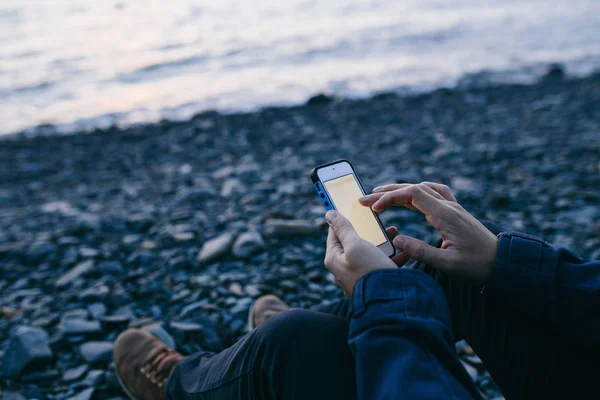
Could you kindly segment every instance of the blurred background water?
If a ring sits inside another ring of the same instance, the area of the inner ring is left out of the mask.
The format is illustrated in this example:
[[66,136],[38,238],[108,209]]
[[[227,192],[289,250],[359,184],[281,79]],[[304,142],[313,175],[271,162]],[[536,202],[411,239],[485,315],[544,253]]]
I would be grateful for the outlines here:
[[115,1],[71,0],[1,0],[0,5],[0,133],[8,133],[46,123],[58,124],[62,130],[151,121],[162,117],[180,119],[207,108],[228,111],[250,110],[265,105],[299,104],[319,91],[351,97],[362,96],[385,90],[421,90],[442,85],[450,86],[478,71],[491,71],[489,78],[523,81],[534,79],[549,62],[562,62],[571,75],[587,74],[600,66],[600,0],[506,1],[425,0],[247,1],[217,0],[121,0]]

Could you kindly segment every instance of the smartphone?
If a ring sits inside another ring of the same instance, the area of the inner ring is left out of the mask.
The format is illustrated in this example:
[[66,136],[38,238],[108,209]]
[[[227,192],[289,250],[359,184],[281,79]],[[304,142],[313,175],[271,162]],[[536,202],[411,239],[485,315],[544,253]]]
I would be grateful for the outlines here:
[[347,160],[338,160],[315,167],[311,172],[311,178],[314,186],[326,210],[336,210],[349,219],[359,236],[375,245],[391,258],[395,253],[395,249],[377,214],[368,207],[363,206],[358,202],[359,198],[366,194],[362,185],[352,165]]

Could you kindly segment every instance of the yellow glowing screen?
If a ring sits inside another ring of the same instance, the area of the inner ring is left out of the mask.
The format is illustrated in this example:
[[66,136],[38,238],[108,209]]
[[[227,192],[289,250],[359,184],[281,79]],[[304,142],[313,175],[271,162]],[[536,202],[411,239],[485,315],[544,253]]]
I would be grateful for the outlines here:
[[387,240],[381,229],[370,208],[361,205],[358,200],[363,194],[353,174],[347,175],[324,182],[325,187],[336,209],[350,221],[360,237],[368,241],[377,246],[386,242]]

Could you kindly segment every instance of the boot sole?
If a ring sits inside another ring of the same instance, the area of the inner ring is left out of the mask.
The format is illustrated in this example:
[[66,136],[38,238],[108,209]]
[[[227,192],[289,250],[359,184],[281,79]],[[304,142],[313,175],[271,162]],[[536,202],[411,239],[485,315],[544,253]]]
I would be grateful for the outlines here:
[[116,378],[122,389],[129,399],[134,400],[139,400],[130,393],[119,374],[117,369],[115,367],[115,374]]

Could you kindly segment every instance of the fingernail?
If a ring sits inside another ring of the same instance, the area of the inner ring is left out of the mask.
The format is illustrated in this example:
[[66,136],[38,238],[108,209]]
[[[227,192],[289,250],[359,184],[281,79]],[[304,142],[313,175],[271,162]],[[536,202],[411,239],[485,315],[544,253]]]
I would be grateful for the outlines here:
[[376,192],[382,189],[383,187],[381,186],[377,186],[379,187],[375,187],[373,190],[373,192]]
[[359,202],[363,202],[368,200],[369,196],[370,195],[367,195],[363,196],[359,198]]
[[325,218],[328,223],[332,223],[337,217],[338,212],[334,210],[330,210],[325,214]]

